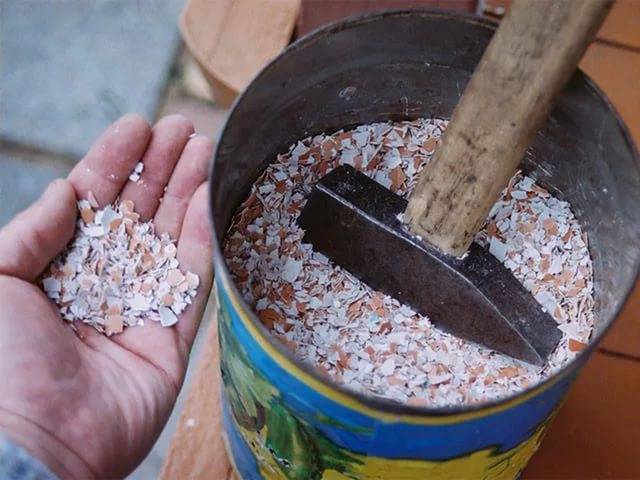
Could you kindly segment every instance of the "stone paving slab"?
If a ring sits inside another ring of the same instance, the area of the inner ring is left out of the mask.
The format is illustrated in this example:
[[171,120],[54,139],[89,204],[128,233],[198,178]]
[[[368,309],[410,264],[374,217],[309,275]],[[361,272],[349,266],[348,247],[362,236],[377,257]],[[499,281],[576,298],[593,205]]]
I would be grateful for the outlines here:
[[2,48],[2,67],[0,71],[0,90],[2,97],[0,104],[0,139],[79,158],[107,125],[125,112],[136,111],[152,121],[158,108],[179,42],[177,22],[184,0],[114,0],[102,1],[68,0],[61,2],[34,0],[2,0],[0,10],[0,44]]
[[67,165],[48,165],[20,159],[0,153],[0,227],[4,226],[19,212],[36,200],[52,180],[66,176],[69,170]]

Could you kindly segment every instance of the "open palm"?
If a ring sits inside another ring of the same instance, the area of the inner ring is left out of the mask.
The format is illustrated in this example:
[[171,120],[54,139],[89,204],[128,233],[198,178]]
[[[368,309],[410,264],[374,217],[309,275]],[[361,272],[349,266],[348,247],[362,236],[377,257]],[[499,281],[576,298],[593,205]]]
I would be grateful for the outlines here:
[[[65,180],[59,180],[51,184],[40,200],[0,231],[0,431],[25,447],[62,478],[110,478],[126,476],[143,459],[157,438],[171,411],[184,378],[189,352],[205,306],[211,283],[211,242],[208,216],[206,174],[213,147],[208,139],[193,135],[193,124],[180,116],[170,116],[161,120],[152,128],[138,115],[126,115],[107,130]],[[201,281],[199,292],[174,328],[164,328],[154,322],[146,322],[145,327],[130,327],[121,334],[107,338],[86,325],[76,325],[77,331],[61,320],[55,306],[35,284],[38,276],[71,239],[75,227],[77,199],[86,198],[90,190],[102,207],[118,198],[133,200],[142,221],[153,218],[158,232],[167,232],[176,240],[181,268],[199,274]],[[128,181],[129,173],[140,159],[146,165],[138,183]]]

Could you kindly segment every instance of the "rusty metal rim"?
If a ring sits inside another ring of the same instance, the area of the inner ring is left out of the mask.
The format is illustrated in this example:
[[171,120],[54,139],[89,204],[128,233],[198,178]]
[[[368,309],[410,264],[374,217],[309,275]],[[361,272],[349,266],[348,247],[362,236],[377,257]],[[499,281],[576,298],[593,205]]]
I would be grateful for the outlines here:
[[[388,399],[366,395],[353,391],[322,376],[311,367],[300,361],[267,331],[251,308],[247,305],[228,271],[217,236],[213,212],[214,201],[212,193],[211,180],[215,172],[215,160],[227,126],[233,119],[234,111],[254,83],[276,66],[282,57],[335,33],[366,23],[389,17],[420,16],[448,18],[482,26],[492,30],[497,29],[497,22],[471,14],[427,9],[414,9],[412,10],[389,10],[352,16],[320,27],[297,40],[290,45],[264,67],[254,78],[249,86],[235,99],[226,118],[217,143],[209,173],[209,190],[210,220],[213,233],[213,248],[214,258],[220,258],[224,269],[223,273],[228,279],[234,295],[240,298],[250,320],[269,344],[300,369],[340,393],[347,396],[369,408],[385,413],[420,417],[429,416],[438,417],[477,413],[502,407],[508,408],[512,404],[517,404],[548,388],[560,379],[567,376],[580,365],[586,362],[595,351],[599,342],[617,320],[622,309],[627,302],[640,276],[640,260],[635,267],[635,281],[624,293],[622,302],[612,318],[604,328],[592,338],[587,347],[577,355],[575,359],[541,382],[504,398],[469,405],[440,407],[425,407],[402,404]],[[601,89],[579,68],[577,73],[598,98],[605,103],[614,116],[619,129],[633,154],[636,164],[640,170],[640,156],[628,128],[611,102]]]

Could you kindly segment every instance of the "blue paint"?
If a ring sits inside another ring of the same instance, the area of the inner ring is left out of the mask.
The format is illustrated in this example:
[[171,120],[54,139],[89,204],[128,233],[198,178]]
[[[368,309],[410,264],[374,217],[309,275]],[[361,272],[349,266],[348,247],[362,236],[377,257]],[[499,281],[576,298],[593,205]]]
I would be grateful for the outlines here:
[[234,461],[234,466],[240,476],[244,480],[259,480],[262,478],[258,473],[258,466],[251,450],[235,426],[225,394],[223,393],[221,400],[223,424]]

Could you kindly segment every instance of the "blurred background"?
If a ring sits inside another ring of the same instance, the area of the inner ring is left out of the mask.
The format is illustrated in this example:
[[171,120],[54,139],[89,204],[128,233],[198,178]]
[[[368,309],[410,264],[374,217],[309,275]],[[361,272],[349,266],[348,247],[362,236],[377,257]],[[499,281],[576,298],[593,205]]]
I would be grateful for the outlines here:
[[[327,22],[358,13],[393,8],[439,8],[481,15],[499,20],[510,6],[507,0],[163,0],[0,0],[0,227],[37,198],[49,181],[67,174],[97,136],[113,121],[127,112],[139,112],[151,122],[168,113],[180,113],[191,119],[199,132],[216,140],[232,99],[242,91],[261,67],[295,39]],[[565,462],[573,469],[574,479],[592,465],[599,473],[634,460],[630,453],[640,441],[640,422],[633,406],[638,389],[624,387],[633,378],[640,386],[640,295],[637,288],[624,313],[581,378],[567,403],[577,403],[570,417],[561,415],[542,448],[547,460],[535,456],[530,476]],[[640,0],[617,0],[604,25],[583,59],[580,67],[606,92],[628,126],[636,142],[640,144]],[[129,478],[144,479],[157,477],[171,447],[171,442],[189,385],[181,395],[171,419],[152,453]],[[624,434],[626,441],[612,447],[613,457],[591,452],[590,437],[608,435],[608,445]],[[597,413],[608,408],[626,427],[622,431],[606,418],[598,420]],[[192,417],[182,415],[180,442],[196,423]],[[575,444],[562,452],[562,463],[555,452],[561,450],[569,430]],[[198,357],[205,340],[200,333],[193,355]],[[617,404],[602,404],[603,395],[596,392],[610,392],[603,397],[616,397]],[[212,315],[206,314],[201,332],[205,331]],[[193,382],[194,361],[186,381]],[[575,470],[576,465],[586,465],[584,470]],[[626,429],[636,431],[630,439]],[[613,433],[602,433],[605,425]]]

